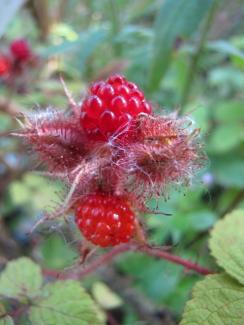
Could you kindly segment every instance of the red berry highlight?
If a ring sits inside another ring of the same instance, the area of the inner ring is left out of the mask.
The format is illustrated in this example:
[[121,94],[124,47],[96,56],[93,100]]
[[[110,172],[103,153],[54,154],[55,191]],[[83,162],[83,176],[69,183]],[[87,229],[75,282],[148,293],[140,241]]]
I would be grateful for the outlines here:
[[86,239],[96,245],[103,247],[113,246],[127,242],[132,238],[135,230],[135,214],[131,209],[125,197],[120,197],[98,193],[91,195],[87,195],[80,200],[76,211],[76,222],[80,230]]
[[26,61],[30,59],[32,55],[32,52],[28,43],[25,39],[16,39],[18,40],[14,40],[10,45],[10,50],[12,54],[17,60],[22,61]]
[[[126,136],[127,141],[132,139],[132,122],[138,115],[142,113],[150,115],[152,111],[151,105],[146,100],[142,91],[137,86],[137,85],[129,81],[123,76],[117,74],[108,78],[108,80],[96,82],[92,84],[89,90],[89,94],[84,101],[81,107],[81,114],[80,123],[86,133],[90,139],[94,140],[96,135],[96,139],[105,141],[109,139],[109,137],[117,133],[124,134],[121,136]],[[93,129],[92,129],[86,125],[94,125]]]

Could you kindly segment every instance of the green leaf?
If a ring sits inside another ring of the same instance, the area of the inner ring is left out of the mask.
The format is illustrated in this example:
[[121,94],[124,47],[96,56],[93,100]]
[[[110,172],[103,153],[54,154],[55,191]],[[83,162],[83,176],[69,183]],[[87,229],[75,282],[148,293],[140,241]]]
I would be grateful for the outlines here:
[[0,37],[3,35],[8,25],[16,14],[17,12],[24,3],[24,0],[1,0],[0,7]]
[[54,181],[50,182],[50,180],[41,176],[30,173],[26,173],[24,177],[23,177],[21,181],[15,181],[11,183],[10,187],[10,191],[12,199],[15,204],[24,204],[30,207],[30,201],[36,209],[45,210],[51,210],[50,203],[50,197],[54,201],[59,199],[57,192],[62,189],[62,183]]
[[226,215],[224,219],[217,222],[212,231],[210,240],[209,244],[212,254],[216,259],[218,264],[225,269],[225,271],[236,279],[241,283],[244,284],[244,210],[236,210],[231,213]]
[[14,323],[11,317],[8,315],[6,313],[4,306],[0,304],[0,325],[14,325]]
[[43,258],[43,262],[46,267],[51,268],[62,269],[72,264],[77,257],[77,255],[74,250],[72,250],[71,246],[62,238],[56,234],[52,234],[52,235],[46,238],[43,238],[43,240],[40,246],[40,254],[41,254]]
[[83,62],[89,56],[90,56],[97,46],[105,40],[107,36],[107,30],[104,28],[97,29],[95,28],[81,33],[80,33],[78,38],[73,41],[65,41],[58,45],[43,48],[40,53],[43,57],[47,57],[55,55],[61,55],[72,52],[78,52],[79,54],[78,59]]
[[215,41],[212,41],[206,44],[207,49],[213,50],[226,55],[231,56],[235,56],[243,60],[244,60],[244,53],[236,47],[230,43],[224,40],[219,40]]
[[244,123],[244,116],[243,103],[244,102],[235,100],[236,101],[226,101],[217,103],[213,110],[214,116],[217,122],[221,123],[225,122],[226,123],[237,123],[239,124]]
[[36,325],[42,325],[46,324],[51,325],[66,325],[70,324],[75,325],[104,325],[104,316],[87,293],[83,289],[78,282],[70,280],[65,281],[58,281],[52,284],[48,284],[43,288],[42,297],[30,309],[29,313],[29,317],[32,323]]
[[208,147],[208,151],[215,153],[223,153],[232,149],[233,149],[238,146],[241,142],[242,135],[243,131],[241,125],[239,128],[237,124],[226,125],[224,124],[214,129],[209,140]]
[[213,3],[213,0],[165,0],[156,20],[155,29],[155,36],[153,50],[153,55],[149,75],[149,90],[156,90],[159,86],[160,82],[168,67],[171,59],[171,54],[175,40],[179,37],[187,37],[194,33]]
[[98,29],[91,30],[88,34],[86,31],[86,35],[84,40],[82,44],[83,45],[78,48],[78,56],[77,54],[78,60],[78,66],[82,71],[85,67],[86,63],[88,59],[94,52],[100,44],[104,42],[108,35],[108,33],[106,29],[101,27]]
[[212,164],[212,169],[214,176],[219,184],[228,187],[244,188],[244,160],[237,156],[237,153],[233,153],[232,155],[222,155],[218,157],[212,158],[211,162]]
[[15,298],[20,300],[24,297],[33,297],[37,292],[40,288],[42,283],[42,276],[40,267],[30,259],[23,257],[16,260],[9,262],[0,277],[0,295],[2,295],[11,298]]
[[92,294],[95,299],[99,304],[101,306],[105,309],[111,309],[120,307],[122,304],[123,303],[120,297],[109,288],[105,283],[101,282],[95,282],[92,287]]
[[243,311],[244,301],[244,287],[240,286],[235,280],[224,274],[220,275],[214,275],[208,276],[202,281],[198,282],[193,291],[193,298],[186,305],[185,310],[183,315],[183,319],[180,323],[180,325],[244,325],[244,315]]

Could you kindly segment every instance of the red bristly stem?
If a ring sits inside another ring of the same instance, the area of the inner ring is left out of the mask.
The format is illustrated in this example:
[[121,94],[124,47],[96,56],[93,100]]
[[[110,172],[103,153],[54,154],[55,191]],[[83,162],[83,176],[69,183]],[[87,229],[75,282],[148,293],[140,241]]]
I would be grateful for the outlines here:
[[146,245],[139,245],[134,243],[132,244],[123,244],[115,247],[106,253],[107,254],[102,255],[92,262],[86,267],[81,269],[80,268],[63,274],[57,271],[51,270],[43,270],[43,274],[46,276],[49,276],[61,279],[79,279],[90,274],[91,273],[96,271],[100,267],[108,263],[112,260],[117,256],[125,252],[134,251],[141,252],[151,256],[166,260],[176,264],[184,266],[186,270],[191,270],[203,275],[213,274],[214,272],[191,261],[182,258],[176,255],[174,255],[162,249],[148,246]]

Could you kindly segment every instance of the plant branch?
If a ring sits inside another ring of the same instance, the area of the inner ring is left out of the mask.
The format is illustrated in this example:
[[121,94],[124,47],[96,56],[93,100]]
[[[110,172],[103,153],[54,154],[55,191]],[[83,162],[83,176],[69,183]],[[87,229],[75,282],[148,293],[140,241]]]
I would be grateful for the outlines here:
[[191,261],[182,258],[176,255],[174,255],[162,249],[146,246],[141,246],[143,247],[139,247],[138,251],[146,253],[146,254],[151,256],[156,257],[172,262],[172,263],[184,266],[187,270],[192,270],[200,274],[204,275],[213,274],[214,272]]
[[123,244],[115,247],[106,253],[97,258],[88,265],[88,266],[73,270],[62,274],[59,272],[51,270],[43,270],[43,274],[46,276],[50,276],[61,279],[66,279],[70,278],[75,279],[79,279],[88,275],[96,271],[100,267],[110,262],[117,256],[125,252],[134,251],[144,253],[150,256],[160,258],[179,265],[184,266],[187,270],[191,270],[203,275],[213,274],[214,272],[191,261],[182,258],[176,255],[170,253],[161,248],[157,248],[144,245],[139,245],[134,243],[132,244]]

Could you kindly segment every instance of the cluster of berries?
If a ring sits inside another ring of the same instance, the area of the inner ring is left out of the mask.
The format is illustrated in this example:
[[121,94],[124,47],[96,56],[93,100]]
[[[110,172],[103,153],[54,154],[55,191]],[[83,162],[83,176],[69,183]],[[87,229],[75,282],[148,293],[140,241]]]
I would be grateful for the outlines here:
[[164,116],[154,114],[150,104],[145,98],[143,93],[136,85],[120,75],[113,75],[105,81],[100,81],[91,85],[87,96],[80,106],[69,98],[73,110],[69,113],[61,112],[50,109],[44,115],[43,112],[26,116],[27,120],[26,127],[17,135],[25,137],[27,141],[39,155],[39,159],[45,163],[54,176],[63,180],[70,188],[63,205],[53,217],[74,209],[76,223],[85,238],[94,244],[103,247],[111,246],[130,241],[133,237],[142,240],[143,232],[136,213],[146,211],[145,204],[146,199],[164,194],[168,186],[172,184],[188,184],[192,173],[200,167],[204,156],[198,141],[198,132],[190,127],[188,118],[178,118],[176,114],[172,114]]
[[36,67],[38,60],[37,56],[33,52],[28,43],[25,39],[16,39],[10,43],[7,53],[0,53],[0,79],[8,86],[12,87],[17,78],[21,78],[23,84],[23,74],[31,67]]
[[[83,102],[81,108],[81,115],[80,119],[81,125],[89,140],[99,141],[108,141],[110,137],[114,138],[125,139],[130,142],[134,139],[135,133],[133,120],[140,114],[151,114],[152,110],[151,106],[146,100],[144,94],[135,83],[128,81],[124,76],[116,74],[111,76],[107,81],[100,81],[93,83],[89,89],[89,93]],[[102,247],[113,246],[130,240],[135,231],[135,215],[127,196],[118,196],[102,193],[98,193],[86,196],[79,201],[76,212],[76,221],[78,226],[85,237],[93,243]]]

